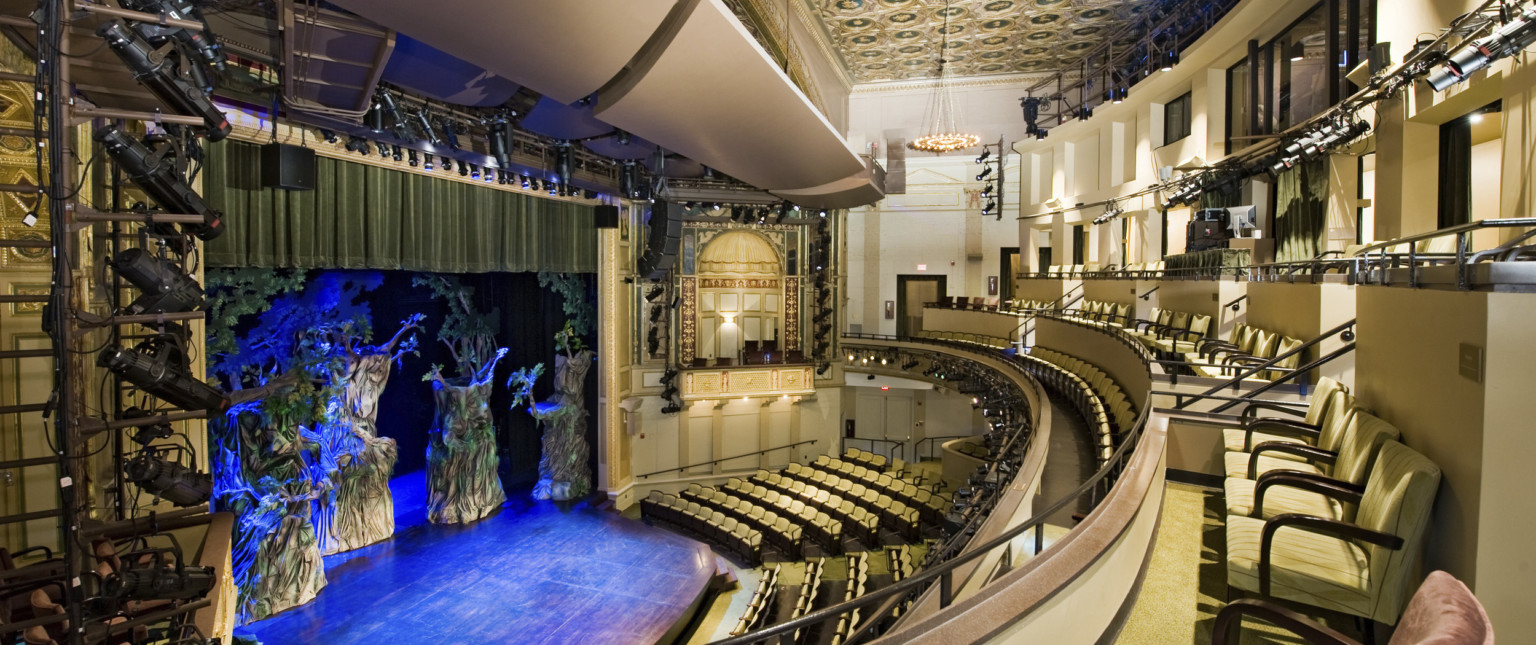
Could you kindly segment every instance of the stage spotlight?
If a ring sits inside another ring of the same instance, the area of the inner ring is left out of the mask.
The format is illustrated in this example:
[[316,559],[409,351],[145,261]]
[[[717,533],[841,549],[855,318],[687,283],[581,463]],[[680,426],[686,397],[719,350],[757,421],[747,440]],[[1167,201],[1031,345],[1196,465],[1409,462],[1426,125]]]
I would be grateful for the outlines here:
[[660,285],[655,285],[644,297],[647,302],[653,302],[658,298],[664,295],[665,291],[664,287]]
[[504,169],[512,167],[509,149],[511,138],[509,130],[511,126],[505,122],[498,122],[490,125],[487,134],[488,150],[500,168]]
[[1171,71],[1179,62],[1179,53],[1175,50],[1171,49],[1162,55],[1162,62],[1161,71],[1167,72]]
[[393,144],[391,147],[391,156],[394,161],[398,162],[403,159],[403,149],[397,144]]
[[373,134],[382,134],[386,131],[385,118],[381,106],[376,102],[364,113],[364,124]]
[[199,30],[162,26],[147,22],[136,23],[135,28],[153,44],[158,46],[167,38],[173,38],[202,59],[202,63],[219,71],[226,69],[226,58],[199,9],[188,0],[120,0],[119,4],[126,9],[161,15],[166,18],[192,21],[202,23],[203,27]]
[[356,136],[349,136],[347,143],[345,147],[347,151],[354,152],[361,154],[368,154],[370,150],[369,142],[364,138]]
[[430,153],[424,153],[424,157],[423,170],[430,171],[434,170],[434,155]]
[[[102,593],[118,601],[139,600],[190,600],[205,597],[218,580],[214,567],[204,566],[186,566],[179,544],[173,549],[155,549],[125,553],[121,557],[124,566],[110,573],[102,583]],[[166,562],[165,553],[172,553],[173,562]]]
[[521,188],[526,189],[530,189],[531,178],[525,174],[521,176]]
[[382,157],[387,158],[391,158],[391,150],[389,145],[381,141],[375,143],[378,154]]
[[912,369],[916,367],[920,364],[918,360],[912,359],[902,364],[901,369],[904,370],[908,370]]
[[379,128],[373,131],[378,132],[383,132],[382,124],[385,116],[391,125],[394,136],[401,140],[408,140],[412,138],[408,122],[392,93],[386,89],[381,89],[377,95],[377,104],[379,112]]
[[458,135],[462,127],[455,122],[444,118],[441,123],[443,131],[443,135],[446,145],[453,150],[460,150]]
[[574,153],[570,142],[561,141],[555,148],[554,172],[556,180],[562,184],[569,184],[572,178],[574,159]]
[[681,411],[681,407],[674,403],[669,403],[665,406],[659,411],[663,414],[675,414]]
[[459,175],[462,177],[466,177],[470,175],[469,169],[469,165],[462,161],[458,163],[459,171]]
[[994,184],[990,183],[990,182],[985,185],[980,194],[983,198],[987,198],[991,197],[994,191]]
[[147,446],[132,458],[125,461],[123,470],[125,478],[145,491],[181,507],[190,507],[205,503],[209,500],[212,490],[212,480],[208,474],[200,473],[176,461],[168,460],[163,453],[184,450],[180,445],[163,450]]
[[118,253],[110,264],[121,276],[143,293],[122,311],[130,315],[188,312],[201,307],[203,303],[203,290],[196,280],[181,271],[175,263],[167,259],[155,257],[142,248],[129,248]]
[[417,167],[420,163],[417,150],[412,149],[408,151],[408,163],[410,167]]
[[1489,35],[1462,46],[1448,57],[1441,67],[1429,73],[1426,80],[1435,91],[1442,91],[1457,83],[1465,80],[1472,74],[1499,59],[1519,53],[1536,41],[1536,5],[1532,5],[1514,15],[1502,26]]
[[[537,192],[543,190],[543,181],[539,179],[535,178],[531,180],[531,190]],[[525,181],[524,187],[527,188],[529,187],[529,183]]]
[[1289,55],[1289,60],[1292,62],[1299,62],[1304,60],[1306,52],[1306,48],[1304,43],[1300,41],[1297,41],[1287,48]]
[[984,170],[977,174],[975,178],[978,181],[982,181],[986,179],[991,174],[992,170],[992,166],[986,166]]
[[178,339],[168,334],[157,334],[129,349],[113,345],[102,350],[97,359],[97,366],[105,367],[140,389],[177,407],[187,410],[204,410],[212,412],[224,409],[229,403],[225,395],[209,385],[190,376],[186,357]]
[[442,146],[443,142],[437,131],[433,126],[432,119],[428,108],[423,107],[415,112],[414,116],[417,128],[426,139],[434,146]]
[[1128,88],[1121,87],[1113,90],[1113,104],[1122,104],[1128,97]]
[[991,152],[990,148],[986,148],[975,160],[975,164],[981,164],[986,162],[991,156]]
[[448,157],[445,156],[441,157],[442,161],[442,169],[446,172],[452,172],[454,165],[454,160]]
[[215,106],[206,92],[177,75],[174,60],[163,57],[154,46],[119,20],[113,20],[102,25],[97,31],[123,63],[131,69],[136,80],[176,113],[203,118],[208,141],[217,141],[227,137],[232,129],[225,115]]
[[323,140],[327,143],[336,143],[339,139],[335,132],[325,129],[320,129],[319,132]]
[[107,125],[97,130],[95,138],[135,185],[139,186],[149,198],[170,213],[199,215],[203,217],[203,224],[181,224],[182,230],[206,241],[217,238],[223,231],[221,214],[209,208],[197,192],[192,189],[175,170],[174,164],[167,156],[171,145],[162,141],[153,152],[143,144],[133,139],[113,125]]

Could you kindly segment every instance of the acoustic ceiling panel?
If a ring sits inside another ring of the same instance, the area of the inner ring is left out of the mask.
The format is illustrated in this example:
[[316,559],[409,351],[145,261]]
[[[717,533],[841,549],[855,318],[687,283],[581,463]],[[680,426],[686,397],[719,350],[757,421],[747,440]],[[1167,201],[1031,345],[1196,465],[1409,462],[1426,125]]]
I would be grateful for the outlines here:
[[569,104],[591,94],[621,71],[663,22],[676,0],[563,0],[559,2],[537,2],[530,0],[499,0],[492,2],[461,0],[334,0],[335,4],[561,102]]
[[668,22],[629,71],[599,93],[597,115],[603,121],[632,132],[750,184],[763,188],[793,190],[818,186],[852,176],[864,166],[832,126],[767,55],[720,0],[687,0],[681,15]]

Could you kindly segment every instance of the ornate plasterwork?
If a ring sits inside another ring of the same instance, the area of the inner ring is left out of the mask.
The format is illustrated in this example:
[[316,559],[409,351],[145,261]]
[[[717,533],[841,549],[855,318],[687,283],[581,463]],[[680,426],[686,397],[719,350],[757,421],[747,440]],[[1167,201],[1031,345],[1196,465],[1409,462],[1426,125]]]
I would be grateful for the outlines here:
[[680,394],[684,400],[717,399],[745,396],[766,397],[789,396],[802,396],[814,394],[813,366],[774,367],[745,366],[736,368],[689,369],[684,372]]
[[682,364],[688,364],[692,362],[696,355],[697,321],[697,278],[689,276],[681,278],[681,309],[679,319],[680,336],[679,351],[679,359]]
[[958,76],[1058,71],[1130,23],[1159,0],[950,0],[947,10],[945,0],[817,0],[837,50],[857,83],[936,77],[946,15],[949,20],[948,51],[943,54]]
[[801,349],[800,318],[800,279],[796,277],[786,277],[784,289],[784,319],[783,328],[784,350],[789,351]]

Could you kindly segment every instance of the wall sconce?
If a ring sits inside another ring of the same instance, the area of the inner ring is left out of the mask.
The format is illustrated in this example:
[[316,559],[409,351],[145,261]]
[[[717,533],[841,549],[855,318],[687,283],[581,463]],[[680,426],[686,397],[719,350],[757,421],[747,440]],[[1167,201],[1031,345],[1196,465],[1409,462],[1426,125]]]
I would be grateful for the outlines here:
[[735,314],[723,314],[723,324],[734,324],[735,320]]

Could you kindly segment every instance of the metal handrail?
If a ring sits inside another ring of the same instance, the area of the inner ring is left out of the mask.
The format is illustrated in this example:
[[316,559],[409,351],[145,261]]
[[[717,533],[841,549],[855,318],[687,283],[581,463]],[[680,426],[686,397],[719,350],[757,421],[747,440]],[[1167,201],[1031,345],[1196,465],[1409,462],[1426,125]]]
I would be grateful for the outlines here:
[[[1033,530],[1038,545],[1042,539],[1045,520],[1086,494],[1098,495],[1098,487],[1112,475],[1117,475],[1142,435],[1153,407],[1149,404],[1142,406],[1132,427],[1102,467],[1071,493],[1053,502],[1027,520],[983,544],[961,552],[944,561],[924,568],[910,577],[855,598],[764,629],[717,641],[715,645],[744,645],[761,642],[813,625],[831,622],[839,616],[904,594],[921,592],[936,580],[940,582],[940,605],[943,609],[951,603],[954,571],[961,565],[981,558]],[[855,635],[866,632],[880,615],[872,614],[866,618],[864,627],[855,631]],[[1082,326],[1118,338],[1124,333],[1089,325]],[[1024,369],[1018,356],[1004,356],[1005,361],[1020,369]],[[1128,346],[1141,346],[1136,341],[1127,341]],[[901,338],[905,342],[921,342],[914,339]],[[1144,364],[1149,374],[1151,366]]]
[[1147,292],[1139,295],[1137,297],[1145,301],[1147,301],[1151,295],[1160,289],[1162,285],[1157,285]]
[[790,444],[743,454],[731,457],[724,458],[658,471],[637,476],[637,478],[647,478],[651,476],[670,472],[689,469],[701,466],[724,462],[794,447],[805,444],[815,444],[818,440],[806,440]]
[[1249,297],[1246,293],[1230,302],[1225,304],[1224,307],[1231,308],[1235,312],[1239,310],[1238,304]]
[[[1507,228],[1536,226],[1536,218],[1503,218],[1481,220],[1453,226],[1370,245],[1356,251],[1355,257],[1367,258],[1372,251],[1379,251],[1376,256],[1382,277],[1382,284],[1386,284],[1387,248],[1407,245],[1407,265],[1410,287],[1418,287],[1418,251],[1414,243],[1419,241],[1452,235],[1456,235],[1456,248],[1454,256],[1457,287],[1462,290],[1470,289],[1470,277],[1468,273],[1468,234],[1486,228]],[[1357,280],[1362,277],[1368,279],[1370,271],[1367,263],[1367,268],[1359,273]],[[1394,253],[1392,257],[1398,257],[1400,253]]]
[[1362,257],[1374,251],[1449,235],[1458,235],[1486,228],[1496,228],[1536,226],[1536,218],[1498,218],[1496,219],[1485,219],[1447,227],[1433,231],[1400,237],[1387,241],[1374,243],[1356,250],[1354,257]]
[[[1279,371],[1274,369],[1275,364],[1285,359],[1303,352],[1327,339],[1351,329],[1356,325],[1356,319],[1351,319],[1288,351],[1271,358],[1267,361],[1241,372],[1229,380],[1212,387],[1198,396],[1214,394],[1226,388],[1234,388],[1241,384],[1248,377],[1266,370]],[[1299,367],[1286,374],[1286,379],[1277,379],[1273,382],[1285,380],[1303,372]],[[1176,405],[1174,409],[1183,409],[1195,399]],[[1352,342],[1348,347],[1354,347]]]
[[845,437],[841,439],[844,446],[844,451],[846,451],[846,443],[849,441],[866,441],[871,442],[872,449],[875,443],[881,443],[888,444],[893,446],[889,456],[893,460],[898,459],[897,455],[898,451],[901,455],[900,459],[905,461],[905,443],[900,440],[877,438],[855,437]]
[[[1273,380],[1269,383],[1248,393],[1247,397],[1257,396],[1299,376],[1310,372],[1318,367],[1354,350],[1356,345],[1353,341],[1346,345],[1308,364],[1296,369],[1295,371]],[[1238,405],[1239,401],[1232,401],[1217,407],[1211,412],[1219,413]]]

